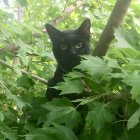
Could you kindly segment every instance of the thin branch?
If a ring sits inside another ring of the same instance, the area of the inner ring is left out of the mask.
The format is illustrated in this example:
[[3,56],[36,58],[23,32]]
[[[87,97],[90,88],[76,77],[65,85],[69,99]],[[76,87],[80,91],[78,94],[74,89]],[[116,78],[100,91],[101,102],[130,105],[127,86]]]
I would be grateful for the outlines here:
[[65,8],[64,12],[63,10],[63,15],[58,17],[57,17],[49,22],[50,24],[55,25],[56,25],[64,20],[66,19],[64,18],[66,18],[74,11],[78,8],[82,6],[84,4],[84,0],[79,0],[77,1],[76,2],[76,3],[72,5],[68,6],[70,7]]
[[16,45],[12,44],[9,46],[5,46],[7,47],[0,48],[0,53],[7,52],[11,52],[16,53],[18,51],[18,47]]
[[[36,75],[30,73],[24,70],[20,70],[22,74],[27,75],[29,75],[36,80],[37,80],[45,84],[47,84],[48,81]],[[0,59],[0,62],[1,64],[6,66],[6,67],[11,69],[14,70],[14,67],[8,64],[4,61]]]
[[[19,47],[18,47],[15,45],[11,45],[9,46],[5,46],[7,47],[0,48],[0,54],[1,54],[5,52],[8,53],[6,52],[10,52],[14,54],[17,54]],[[33,53],[26,52],[27,55],[32,56],[40,56],[38,54],[33,52]]]
[[98,42],[93,54],[94,56],[98,56],[100,57],[105,56],[109,48],[109,45],[114,37],[114,28],[115,28],[119,27],[125,15],[132,0],[117,0],[117,1],[112,12],[110,17],[102,34],[99,40],[99,42]]

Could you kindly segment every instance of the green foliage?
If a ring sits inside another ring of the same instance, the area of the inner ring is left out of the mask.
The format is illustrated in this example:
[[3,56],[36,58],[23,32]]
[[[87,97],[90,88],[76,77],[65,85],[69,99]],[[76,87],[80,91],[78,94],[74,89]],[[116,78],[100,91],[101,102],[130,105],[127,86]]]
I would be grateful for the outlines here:
[[49,140],[56,140],[54,139],[60,140],[64,139],[71,140],[77,140],[77,139],[73,132],[69,129],[63,126],[58,125],[54,124],[54,127],[47,127],[39,128],[30,132],[30,133],[26,135],[26,140],[38,140],[36,139],[46,140],[46,138]]
[[83,81],[80,81],[76,79],[70,80],[72,79],[66,78],[63,79],[66,81],[57,84],[57,87],[53,87],[56,89],[61,89],[62,92],[59,94],[63,95],[64,94],[77,93],[77,94],[83,92],[84,88],[84,86],[82,82]]
[[[55,69],[56,63],[52,54],[50,41],[44,29],[44,24],[52,20],[65,14],[64,10],[72,4],[75,4],[75,0],[68,1],[60,0],[53,0],[55,1],[45,0],[36,1],[28,0],[17,0],[13,3],[7,0],[3,0],[5,7],[0,6],[0,61],[0,76],[0,140],[23,140],[21,139],[30,140],[63,140],[133,140],[138,140],[140,137],[139,129],[140,130],[140,75],[140,33],[139,18],[140,8],[138,0],[134,0],[125,18],[124,22],[120,28],[116,29],[114,34],[115,38],[111,44],[107,55],[103,59],[91,56],[81,56],[82,58],[81,64],[75,67],[72,72],[65,75],[64,82],[59,83],[54,88],[61,90],[61,93],[64,97],[49,101],[45,96],[46,85],[34,79],[31,74],[24,75],[21,70],[27,71],[45,79],[52,77]],[[116,1],[114,0],[101,0],[99,1],[87,0],[83,6],[74,10],[68,17],[65,17],[64,21],[57,24],[58,27],[62,30],[66,28],[70,29],[75,28],[80,24],[85,17],[90,17],[92,22],[91,33],[91,50],[92,52],[101,34]],[[75,93],[79,98],[73,100],[69,100],[64,96],[74,96]],[[84,98],[80,98],[80,95],[84,95]],[[9,66],[5,65],[3,61],[7,63]],[[13,11],[15,7],[17,11]]]

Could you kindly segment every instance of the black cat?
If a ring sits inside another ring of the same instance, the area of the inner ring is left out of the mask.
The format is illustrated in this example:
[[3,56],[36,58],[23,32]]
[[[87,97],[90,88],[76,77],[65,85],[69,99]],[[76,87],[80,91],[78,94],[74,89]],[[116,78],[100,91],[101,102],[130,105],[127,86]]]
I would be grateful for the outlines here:
[[[60,91],[52,88],[51,87],[55,86],[58,82],[62,82],[63,80],[63,75],[71,71],[73,67],[74,67],[79,64],[81,59],[79,55],[85,54],[89,54],[90,48],[90,42],[89,44],[90,38],[90,28],[91,24],[89,19],[85,19],[78,29],[74,30],[71,30],[61,31],[52,26],[53,25],[47,24],[45,26],[47,31],[52,42],[53,48],[52,47],[53,53],[58,63],[55,73],[52,79],[48,81],[48,87],[46,93],[47,98],[51,100],[53,98],[58,98],[59,96]],[[74,96],[69,96],[67,97],[73,99],[76,97]]]

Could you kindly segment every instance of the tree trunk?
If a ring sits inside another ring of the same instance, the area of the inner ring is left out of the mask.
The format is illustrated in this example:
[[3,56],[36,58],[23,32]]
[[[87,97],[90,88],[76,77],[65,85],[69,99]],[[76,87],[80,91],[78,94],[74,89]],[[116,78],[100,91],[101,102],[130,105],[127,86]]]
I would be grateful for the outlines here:
[[109,48],[109,44],[112,40],[114,37],[114,28],[115,28],[119,27],[125,15],[132,0],[117,0],[117,1],[112,12],[110,17],[107,23],[99,40],[94,51],[93,56],[97,56],[100,57],[105,56]]

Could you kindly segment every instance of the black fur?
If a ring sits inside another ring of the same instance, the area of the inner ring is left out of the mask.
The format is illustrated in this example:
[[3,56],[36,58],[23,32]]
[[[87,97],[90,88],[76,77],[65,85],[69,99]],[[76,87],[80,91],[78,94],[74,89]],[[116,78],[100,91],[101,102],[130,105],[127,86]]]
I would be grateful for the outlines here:
[[59,97],[59,95],[60,91],[52,88],[51,87],[55,86],[58,82],[62,82],[63,80],[63,75],[71,71],[73,67],[74,67],[79,64],[81,59],[80,59],[79,55],[85,54],[89,54],[90,46],[89,42],[90,38],[90,25],[91,27],[90,21],[89,19],[85,19],[83,23],[81,24],[79,28],[75,30],[71,30],[61,31],[52,26],[53,25],[47,24],[45,26],[47,31],[50,38],[51,39],[53,48],[52,49],[55,57],[58,63],[55,73],[52,79],[48,81],[48,87],[46,93],[47,98],[50,99]]

